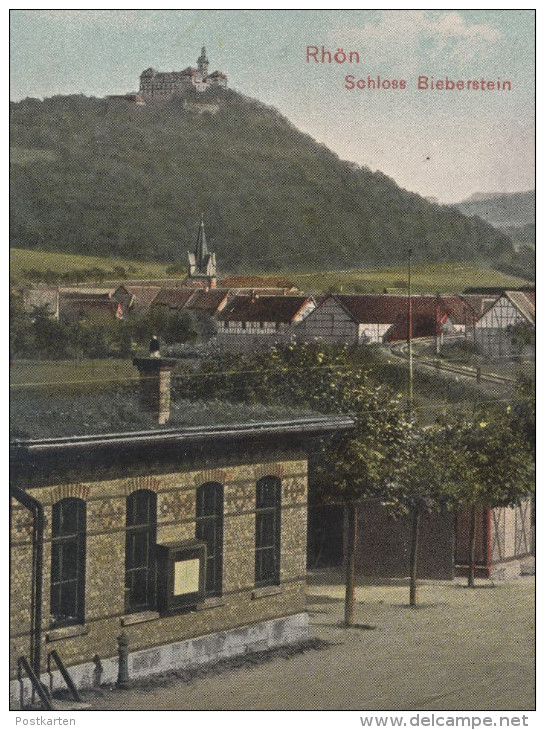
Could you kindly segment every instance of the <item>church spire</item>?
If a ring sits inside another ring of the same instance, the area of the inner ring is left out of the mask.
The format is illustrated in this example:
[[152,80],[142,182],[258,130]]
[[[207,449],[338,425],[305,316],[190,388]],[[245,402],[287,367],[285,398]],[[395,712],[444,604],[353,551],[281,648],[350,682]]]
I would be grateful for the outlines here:
[[194,252],[188,252],[189,269],[188,274],[190,278],[209,277],[215,281],[209,285],[215,287],[216,267],[216,261],[214,253],[209,252],[207,245],[206,238],[203,215],[202,214],[200,223]]
[[208,254],[203,216],[201,213],[201,218],[195,251],[195,257],[198,268],[201,269],[205,265]]

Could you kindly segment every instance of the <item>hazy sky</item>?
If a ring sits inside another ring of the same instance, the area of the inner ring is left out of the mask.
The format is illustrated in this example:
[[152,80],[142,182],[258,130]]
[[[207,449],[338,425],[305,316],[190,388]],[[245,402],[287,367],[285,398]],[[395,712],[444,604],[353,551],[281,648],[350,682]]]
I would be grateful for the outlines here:
[[[255,10],[11,10],[11,99],[78,93],[97,96],[137,90],[140,71],[151,66],[159,70],[180,70],[195,63],[202,45],[206,46],[211,68],[227,72],[231,88],[275,106],[297,126],[345,158],[382,171],[404,188],[447,202],[457,202],[476,192],[509,192],[534,188],[534,13],[530,10],[391,10],[297,11]],[[439,79],[511,82],[512,91],[436,91],[416,89],[419,75]],[[306,46],[359,52],[360,64],[306,62]],[[358,78],[405,79],[406,89],[346,89],[345,75]]]

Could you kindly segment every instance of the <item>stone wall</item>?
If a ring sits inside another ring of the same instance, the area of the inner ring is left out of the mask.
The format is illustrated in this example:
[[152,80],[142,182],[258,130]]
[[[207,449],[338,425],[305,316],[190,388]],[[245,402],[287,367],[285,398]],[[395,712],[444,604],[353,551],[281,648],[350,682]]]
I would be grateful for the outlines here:
[[[42,666],[45,672],[48,652],[55,648],[67,666],[89,665],[95,656],[113,661],[117,654],[117,637],[123,630],[128,634],[131,653],[305,612],[305,592],[307,496],[307,464],[303,453],[292,453],[270,462],[264,457],[258,462],[250,457],[226,460],[226,469],[219,463],[211,469],[210,460],[174,471],[110,479],[89,473],[89,478],[76,483],[61,483],[29,488],[28,492],[43,504],[45,513]],[[159,544],[195,538],[196,488],[209,480],[224,484],[223,581],[222,596],[206,600],[193,610],[166,616],[153,611],[126,616],[124,603],[125,567],[125,508],[127,495],[139,489],[154,490],[157,495],[157,540]],[[86,501],[87,519],[85,625],[56,628],[49,626],[52,504],[66,496],[78,497]],[[13,499],[11,570],[11,672],[15,678],[18,656],[30,656],[32,520],[29,512]],[[257,480],[266,475],[279,476],[282,484],[281,523],[281,585],[262,589],[254,588],[255,490]]]

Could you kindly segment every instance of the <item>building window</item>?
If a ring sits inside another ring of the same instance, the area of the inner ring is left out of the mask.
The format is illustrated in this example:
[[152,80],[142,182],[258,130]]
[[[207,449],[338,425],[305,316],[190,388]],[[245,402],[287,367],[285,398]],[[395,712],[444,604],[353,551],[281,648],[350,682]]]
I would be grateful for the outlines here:
[[246,330],[247,324],[245,321],[241,323],[241,328],[244,330]]
[[196,538],[205,543],[207,548],[206,556],[206,581],[205,590],[207,596],[219,596],[222,592],[223,533],[223,486],[218,483],[207,483],[197,488],[196,499]]
[[125,602],[126,610],[131,612],[154,609],[156,605],[156,580],[155,559],[157,498],[154,492],[147,490],[138,490],[129,495],[126,502]]
[[281,507],[281,483],[278,477],[267,476],[257,481],[256,496],[256,528],[255,551],[255,586],[277,585],[280,581],[280,529]]
[[50,608],[52,625],[70,625],[84,622],[85,574],[86,510],[85,502],[77,498],[66,498],[54,503],[52,511],[51,593]]

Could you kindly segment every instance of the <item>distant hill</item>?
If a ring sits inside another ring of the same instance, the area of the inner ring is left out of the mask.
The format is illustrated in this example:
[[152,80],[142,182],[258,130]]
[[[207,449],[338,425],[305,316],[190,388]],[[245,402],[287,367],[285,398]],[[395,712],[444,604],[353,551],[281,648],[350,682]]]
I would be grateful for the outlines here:
[[54,97],[43,101],[28,99],[11,105],[11,245],[20,248],[174,263],[185,262],[186,251],[194,245],[200,213],[204,213],[208,240],[223,272],[333,270],[398,264],[406,260],[407,250],[411,246],[415,261],[492,263],[511,254],[511,240],[482,220],[468,218],[452,207],[436,205],[402,189],[384,175],[339,159],[333,152],[301,132],[275,110],[230,90],[218,90],[174,100],[164,106],[137,106],[126,101],[89,98],[84,96]]
[[497,228],[518,227],[535,224],[535,190],[525,192],[500,194],[476,193],[466,200],[454,206],[467,216],[478,216]]

